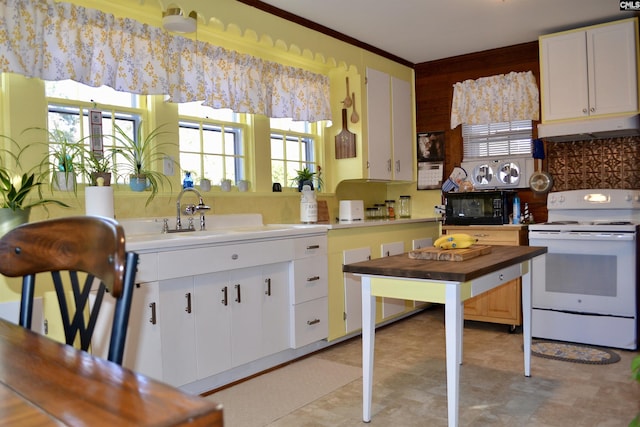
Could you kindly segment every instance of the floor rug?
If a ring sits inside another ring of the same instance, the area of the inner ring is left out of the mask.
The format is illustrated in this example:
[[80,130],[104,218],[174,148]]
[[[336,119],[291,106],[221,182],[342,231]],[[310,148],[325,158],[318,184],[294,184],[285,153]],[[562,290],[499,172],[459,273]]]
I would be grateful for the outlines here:
[[351,366],[316,358],[306,358],[210,395],[206,398],[223,405],[224,425],[232,427],[259,427],[264,426],[325,395],[353,381],[362,377],[362,368]]
[[618,354],[610,350],[598,347],[580,344],[574,344],[551,341],[533,341],[531,347],[533,355],[539,357],[565,361],[576,363],[591,364],[610,364],[618,362],[621,358]]

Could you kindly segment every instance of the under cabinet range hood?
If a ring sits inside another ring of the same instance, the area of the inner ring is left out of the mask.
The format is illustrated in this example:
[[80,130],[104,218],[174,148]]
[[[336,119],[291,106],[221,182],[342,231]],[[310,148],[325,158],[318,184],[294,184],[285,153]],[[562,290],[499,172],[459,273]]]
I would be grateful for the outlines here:
[[632,115],[630,116],[623,116],[578,120],[555,123],[538,124],[538,138],[559,142],[631,136],[640,135],[640,115]]

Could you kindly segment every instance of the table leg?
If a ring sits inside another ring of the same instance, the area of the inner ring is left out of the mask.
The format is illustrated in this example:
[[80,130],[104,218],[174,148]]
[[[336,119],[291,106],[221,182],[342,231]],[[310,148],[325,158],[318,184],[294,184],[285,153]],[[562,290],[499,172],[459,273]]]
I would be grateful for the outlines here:
[[373,383],[374,349],[375,337],[376,297],[371,295],[371,278],[364,276],[362,278],[362,331],[363,365],[363,422],[371,422],[372,393]]
[[447,389],[448,417],[448,427],[458,427],[459,387],[459,377],[462,349],[462,306],[459,283],[446,284],[445,309],[446,351]]
[[531,362],[531,344],[532,328],[531,324],[532,316],[532,277],[534,265],[537,262],[542,259],[544,263],[544,257],[537,257],[533,260],[527,261],[524,265],[527,269],[526,273],[521,276],[523,325],[523,336],[524,358],[524,369],[526,378],[531,376],[530,368]]

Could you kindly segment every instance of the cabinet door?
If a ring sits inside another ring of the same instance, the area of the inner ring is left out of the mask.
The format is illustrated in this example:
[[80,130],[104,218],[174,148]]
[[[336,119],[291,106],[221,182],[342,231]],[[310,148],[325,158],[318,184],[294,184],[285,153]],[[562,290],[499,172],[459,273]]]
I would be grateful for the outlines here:
[[589,89],[590,115],[598,115],[631,112],[636,112],[638,108],[637,97],[637,82],[636,35],[635,21],[626,21],[618,24],[608,25],[595,28],[587,32],[587,49],[589,56],[589,62],[588,66],[590,81]]
[[160,322],[158,309],[159,297],[159,282],[136,284],[133,295],[123,361],[123,366],[158,380],[163,380],[162,365],[162,355]]
[[194,307],[196,319],[196,336],[197,350],[196,354],[198,378],[204,378],[226,370],[232,368],[231,355],[231,308],[228,272],[218,272],[194,277]]
[[162,321],[161,332],[162,352],[163,380],[174,386],[180,386],[197,380],[195,321],[193,306],[193,277],[173,279],[160,281],[160,293],[159,311]]
[[582,118],[587,116],[589,107],[586,38],[585,31],[578,31],[556,36],[545,37],[540,39],[541,80],[543,121],[571,118]]
[[263,291],[261,266],[229,271],[229,293],[232,306],[231,335],[231,348],[232,366],[238,366],[252,361],[261,357],[262,353],[262,301]]
[[[361,278],[351,273],[344,273],[345,311],[345,318],[346,334],[362,328],[362,291]],[[371,259],[371,251],[370,246],[356,249],[343,251],[343,263],[347,264],[364,261]]]
[[262,328],[262,356],[268,356],[289,348],[289,326],[290,322],[289,315],[289,263],[281,263],[267,265],[262,267],[262,320],[261,324]]
[[413,131],[413,117],[414,109],[411,94],[411,86],[409,82],[393,77],[392,78],[392,101],[393,167],[393,179],[398,180],[409,181],[413,180],[413,166],[416,160],[413,154],[413,148],[415,144],[415,135]]
[[366,73],[367,101],[368,159],[368,178],[373,179],[392,180],[391,153],[391,99],[389,75],[374,69],[367,68]]
[[[382,298],[382,317],[385,319],[391,316],[401,313],[405,310],[405,301],[401,299],[391,298]],[[381,256],[383,257],[401,254],[404,253],[404,242],[398,241],[399,242],[386,243],[381,245]]]

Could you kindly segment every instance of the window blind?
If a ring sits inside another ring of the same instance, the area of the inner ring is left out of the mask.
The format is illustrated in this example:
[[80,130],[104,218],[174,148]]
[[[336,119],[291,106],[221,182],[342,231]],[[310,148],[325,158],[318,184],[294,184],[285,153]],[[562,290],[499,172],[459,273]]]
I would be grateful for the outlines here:
[[478,125],[473,125],[463,124],[462,129],[463,145],[464,149],[463,154],[464,159],[480,158],[497,156],[504,157],[531,157],[532,125],[532,120],[517,121],[494,123]]

